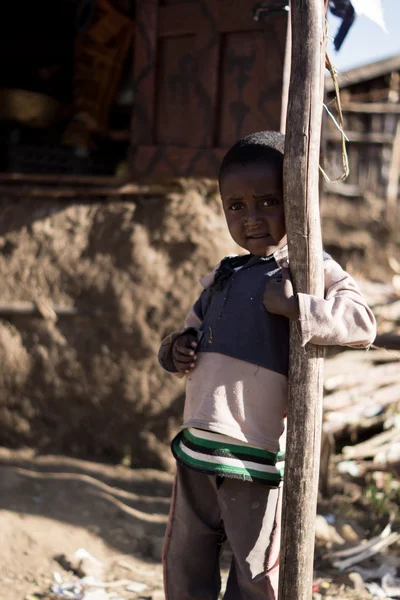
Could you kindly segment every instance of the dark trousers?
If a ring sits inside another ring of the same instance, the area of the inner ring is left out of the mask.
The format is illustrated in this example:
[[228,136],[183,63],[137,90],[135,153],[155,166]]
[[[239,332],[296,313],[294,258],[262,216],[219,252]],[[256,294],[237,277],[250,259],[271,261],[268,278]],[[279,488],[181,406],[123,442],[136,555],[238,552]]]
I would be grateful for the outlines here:
[[270,488],[263,484],[227,478],[223,479],[197,472],[178,464],[163,552],[165,600],[217,600],[220,588],[219,554],[223,543],[227,538],[233,551],[233,557],[224,600],[277,600],[279,565],[281,489]]

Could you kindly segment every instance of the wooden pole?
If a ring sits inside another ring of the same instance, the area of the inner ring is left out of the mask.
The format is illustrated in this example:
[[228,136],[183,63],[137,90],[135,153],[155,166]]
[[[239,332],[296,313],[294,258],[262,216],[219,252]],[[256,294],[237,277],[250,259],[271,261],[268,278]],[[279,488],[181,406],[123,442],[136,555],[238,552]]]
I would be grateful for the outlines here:
[[[324,60],[325,56],[324,25],[325,11],[324,0],[291,0],[292,58],[286,133],[286,144],[284,166],[284,191],[290,267],[296,291],[322,297],[324,288],[323,281],[323,262],[319,210],[319,159],[324,79]],[[282,537],[279,600],[310,600],[312,596],[312,584],[315,526],[321,434],[323,377],[323,348],[309,344],[302,348],[299,332],[299,322],[291,325],[290,344],[289,399],[285,477],[283,499]]]

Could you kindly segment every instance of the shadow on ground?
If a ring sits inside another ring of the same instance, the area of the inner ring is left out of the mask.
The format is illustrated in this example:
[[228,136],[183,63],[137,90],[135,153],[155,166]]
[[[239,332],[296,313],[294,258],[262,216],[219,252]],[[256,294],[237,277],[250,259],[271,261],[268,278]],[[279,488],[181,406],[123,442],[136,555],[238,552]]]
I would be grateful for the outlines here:
[[168,514],[172,482],[172,475],[154,470],[133,470],[120,465],[113,466],[57,456],[35,456],[29,451],[14,452],[0,448],[0,510],[57,521],[73,527],[83,528],[101,539],[108,546],[122,554],[133,554],[141,558],[160,561],[162,541]]

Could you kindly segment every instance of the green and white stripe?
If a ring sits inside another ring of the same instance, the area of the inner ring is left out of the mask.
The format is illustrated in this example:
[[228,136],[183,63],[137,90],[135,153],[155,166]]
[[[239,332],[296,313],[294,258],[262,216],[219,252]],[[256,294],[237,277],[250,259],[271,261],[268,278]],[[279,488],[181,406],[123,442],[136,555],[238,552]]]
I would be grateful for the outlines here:
[[282,453],[271,453],[266,450],[248,445],[229,437],[212,432],[191,428],[182,431],[175,437],[172,443],[172,452],[178,461],[189,467],[211,475],[219,475],[232,478],[237,478],[249,481],[259,481],[272,486],[280,486],[283,477],[284,463],[284,457]]

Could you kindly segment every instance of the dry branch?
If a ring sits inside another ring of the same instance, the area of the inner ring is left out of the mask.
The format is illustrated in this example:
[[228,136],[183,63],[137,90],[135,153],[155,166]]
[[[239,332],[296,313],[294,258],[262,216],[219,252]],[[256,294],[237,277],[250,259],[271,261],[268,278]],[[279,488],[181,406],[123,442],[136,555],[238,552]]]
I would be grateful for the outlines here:
[[400,429],[391,429],[375,436],[369,440],[356,445],[343,448],[343,457],[345,460],[354,459],[362,459],[375,456],[379,452],[384,452],[395,442],[400,442]]
[[395,333],[386,333],[377,336],[374,345],[376,346],[385,348],[391,350],[400,350],[400,335]]
[[[325,397],[324,406],[326,410],[337,410],[348,404],[352,403],[352,397],[356,397],[359,393],[364,393],[369,390],[374,390],[393,381],[398,381],[400,365],[395,363],[391,363],[374,367],[373,371],[369,371],[367,364],[365,370],[361,369],[347,373],[340,373],[325,380],[324,387],[326,391],[337,390],[339,391]],[[367,369],[370,373],[367,379]],[[342,404],[342,397],[345,402]]]
[[340,570],[344,570],[373,556],[377,554],[382,550],[387,547],[397,542],[400,538],[400,534],[394,532],[383,539],[379,539],[375,544],[371,546],[367,549],[365,549],[365,544],[360,545],[360,552],[349,558],[344,560],[339,560],[334,562],[333,565]]
[[[0,304],[0,318],[12,316],[44,316],[45,307],[42,304],[28,301],[21,301],[17,302]],[[78,309],[70,306],[53,306],[49,305],[45,308],[51,311],[57,316],[75,316],[79,314]]]

